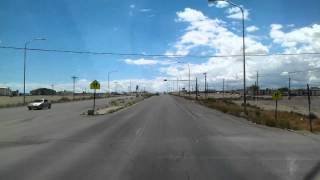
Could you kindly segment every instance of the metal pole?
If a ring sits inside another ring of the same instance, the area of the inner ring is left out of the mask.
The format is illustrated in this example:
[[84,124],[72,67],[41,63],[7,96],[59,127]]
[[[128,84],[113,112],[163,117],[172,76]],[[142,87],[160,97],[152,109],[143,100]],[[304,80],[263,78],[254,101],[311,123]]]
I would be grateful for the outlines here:
[[108,72],[108,92],[110,96],[110,87],[109,76],[110,72]]
[[37,39],[33,39],[29,41],[27,41],[25,42],[24,51],[24,76],[23,89],[23,93],[24,91],[23,96],[23,104],[25,104],[26,100],[25,92],[26,90],[26,84],[25,86],[26,82],[26,66],[27,50],[27,45],[33,41],[40,40],[47,40],[44,38],[35,38]]
[[205,84],[204,89],[205,97],[207,97],[207,73],[204,73],[205,77],[205,83],[204,86]]
[[73,76],[72,76],[73,82],[73,100],[75,100],[75,85],[76,79],[79,77]]
[[190,66],[188,62],[189,75],[189,96],[191,96],[191,92],[190,89],[191,91],[190,86],[191,84],[190,83],[191,79],[190,81]]
[[246,60],[245,43],[245,22],[244,11],[242,7],[238,5],[233,3],[233,2],[226,0],[209,0],[209,2],[213,2],[220,1],[226,2],[240,9],[242,14],[242,43],[243,49],[242,47],[243,53],[243,87],[244,103],[244,112],[247,113],[246,102],[246,68],[245,63],[246,65]]
[[310,91],[309,84],[307,84],[308,98],[308,104],[309,118],[309,122],[310,132],[312,132],[313,131],[312,126],[311,111],[311,106]]
[[198,85],[197,76],[196,78],[196,85],[195,89],[196,93],[195,92],[196,96],[196,100],[198,100]]
[[225,89],[225,87],[224,89],[225,85],[225,80],[223,78],[223,97],[224,99]]
[[258,102],[259,91],[260,87],[259,89],[259,75],[257,70],[257,78],[256,76],[257,80],[256,78],[257,87],[256,85],[257,90],[256,95],[257,96],[256,99]]
[[26,79],[26,54],[27,46],[28,42],[25,43],[24,54],[24,72],[23,87],[23,104],[25,104],[26,100],[25,101],[26,98],[25,93],[26,87],[25,89]]
[[246,68],[245,64],[246,62],[245,45],[245,23],[243,7],[242,9],[240,6],[236,6],[240,8],[242,15],[242,29],[243,33],[242,31],[243,41],[243,80],[244,96],[244,112],[247,113],[246,102]]
[[93,104],[93,111],[95,111],[95,105],[96,93],[96,89],[94,89],[94,93]]
[[276,98],[276,102],[275,115],[275,119],[277,122],[277,110],[278,104],[278,100]]
[[288,89],[288,98],[290,101],[291,97],[291,78],[289,74],[289,78]]

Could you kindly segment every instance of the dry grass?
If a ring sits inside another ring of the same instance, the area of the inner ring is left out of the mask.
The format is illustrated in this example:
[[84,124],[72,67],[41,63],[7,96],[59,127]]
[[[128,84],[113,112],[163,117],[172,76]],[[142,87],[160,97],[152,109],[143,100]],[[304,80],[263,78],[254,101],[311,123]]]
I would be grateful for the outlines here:
[[[0,108],[8,107],[23,106],[23,96],[17,96],[13,97],[5,96],[0,96]],[[55,95],[53,96],[26,96],[26,102],[28,103],[33,101],[37,99],[45,98],[54,103],[67,102],[68,102],[73,100],[73,96],[61,96]],[[75,101],[92,99],[92,96],[88,95],[84,96],[75,96]]]
[[[275,121],[275,110],[264,110],[258,107],[249,105],[247,108],[247,114],[243,114],[243,107],[233,102],[228,100],[216,99],[208,98],[210,99],[202,99],[197,102],[204,105],[208,107],[216,109],[226,113],[241,117],[244,117],[253,122],[259,124],[286,129],[301,130],[309,130],[309,120],[308,116],[301,114],[293,112],[278,111],[278,117]],[[313,114],[312,126],[314,131],[320,131],[320,119]]]

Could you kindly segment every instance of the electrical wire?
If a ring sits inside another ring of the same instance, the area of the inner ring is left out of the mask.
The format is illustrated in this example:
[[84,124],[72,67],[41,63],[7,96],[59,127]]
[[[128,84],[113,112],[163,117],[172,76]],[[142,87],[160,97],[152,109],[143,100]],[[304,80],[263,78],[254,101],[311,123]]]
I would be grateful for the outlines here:
[[[104,52],[88,51],[68,50],[49,49],[37,48],[25,48],[29,51],[51,52],[64,53],[82,54],[99,55],[105,55],[126,56],[130,56],[151,57],[155,57],[176,58],[188,58],[186,57],[195,58],[213,58],[232,57],[242,57],[243,55],[191,55],[174,55],[158,54],[154,54],[134,53],[128,53],[108,52]],[[247,57],[258,57],[277,56],[283,56],[312,55],[320,55],[320,52],[308,52],[306,53],[286,53],[266,54],[246,54]],[[24,50],[26,50],[25,49],[24,47],[6,46],[0,46],[0,50],[1,49]]]

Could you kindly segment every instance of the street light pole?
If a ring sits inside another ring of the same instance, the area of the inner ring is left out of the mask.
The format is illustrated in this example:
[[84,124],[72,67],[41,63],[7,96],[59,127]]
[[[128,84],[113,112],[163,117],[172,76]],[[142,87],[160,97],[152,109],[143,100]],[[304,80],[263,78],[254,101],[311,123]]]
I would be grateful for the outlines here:
[[[190,72],[190,65],[191,64],[187,63],[188,67],[188,74],[189,78],[188,76],[189,81],[188,86],[189,86],[188,90],[189,88],[189,96],[191,96],[191,82],[190,84],[191,80],[190,77],[191,79],[190,75],[191,77]],[[179,61],[176,63],[183,63],[185,62],[181,62]]]
[[245,20],[244,11],[242,7],[228,0],[208,0],[209,3],[214,3],[220,1],[226,2],[235,7],[239,8],[242,14],[242,45],[243,63],[243,86],[244,102],[244,112],[247,113],[246,102],[246,64],[245,66],[246,60],[245,43]]
[[27,49],[28,43],[29,45],[32,41],[41,40],[47,40],[44,38],[35,38],[37,39],[33,39],[29,41],[27,41],[25,42],[24,51],[24,69],[23,67],[24,71],[23,86],[23,104],[25,104],[26,100],[25,101],[26,97],[25,94],[26,94],[25,92],[26,88],[25,83],[26,85],[26,63],[27,53]]
[[190,66],[188,62],[189,75],[189,96],[191,96],[191,92],[190,85],[191,80],[190,77],[191,79],[190,74]]
[[207,99],[207,73],[205,73],[207,72],[203,73],[205,78],[205,83],[204,86],[205,84],[204,89],[205,96]]
[[108,74],[108,91],[110,95],[110,74],[118,71],[115,70],[113,71],[109,71]]

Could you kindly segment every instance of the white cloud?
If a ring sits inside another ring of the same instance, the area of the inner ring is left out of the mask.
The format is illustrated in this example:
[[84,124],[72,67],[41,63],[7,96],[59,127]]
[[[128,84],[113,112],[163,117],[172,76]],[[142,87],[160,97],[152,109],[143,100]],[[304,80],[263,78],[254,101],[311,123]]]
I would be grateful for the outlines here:
[[135,4],[131,4],[129,7],[132,9],[136,8],[135,7]]
[[143,8],[145,9],[141,9],[138,11],[143,12],[150,12],[151,10],[152,9]]
[[185,8],[185,10],[184,11],[180,11],[176,13],[178,17],[178,21],[192,22],[201,21],[208,19],[206,16],[204,16],[202,12],[189,8]]
[[270,25],[271,29],[276,30],[278,30],[282,28],[283,26],[280,24],[272,24]]
[[[228,15],[227,17],[233,19],[240,19],[240,20],[242,19],[242,15],[241,10],[237,7],[232,7],[228,9],[226,10],[228,11],[226,11]],[[246,9],[244,9],[244,19],[247,20],[249,19],[249,11]]]
[[154,60],[149,60],[142,58],[140,59],[135,60],[129,59],[125,59],[125,63],[129,64],[140,65],[153,65],[158,64],[158,62]]
[[154,65],[158,64],[163,65],[168,65],[172,63],[171,61],[161,60],[154,60],[141,58],[139,59],[125,59],[124,62],[128,64],[135,65]]
[[[205,48],[206,50],[211,49],[217,52],[217,54],[229,55],[232,54],[240,54],[242,50],[242,37],[237,35],[230,31],[225,27],[226,22],[218,19],[211,19],[206,16],[200,11],[189,8],[185,8],[184,11],[177,12],[177,22],[184,22],[188,24],[186,31],[178,40],[175,44],[173,50],[168,50],[166,54],[186,55],[190,54],[190,52],[198,48]],[[269,51],[267,47],[251,38],[247,36],[247,52],[252,53],[266,53]]]
[[222,1],[218,1],[215,6],[215,7],[220,8],[224,8],[228,6],[229,4],[226,2]]
[[[177,40],[173,45],[166,53],[168,55],[177,55],[202,54],[202,52],[214,52],[208,54],[225,55],[242,54],[242,37],[234,33],[228,29],[225,22],[217,19],[210,19],[201,12],[187,7],[184,11],[178,12],[176,21],[187,23],[185,31]],[[265,77],[261,77],[261,83],[262,87],[286,87],[288,78],[280,74],[285,71],[288,72],[298,70],[308,69],[316,67],[320,67],[320,61],[314,56],[280,56],[255,57],[247,56],[247,63],[246,61],[248,86],[255,82],[256,70],[263,74],[272,74]],[[208,81],[212,84],[221,84],[223,77],[236,88],[242,88],[243,65],[242,56],[237,57],[210,58],[206,61],[202,60],[200,64],[193,61],[190,65],[193,80],[196,76],[203,80],[202,72],[208,72]],[[317,24],[307,28],[298,29],[309,36],[304,39],[297,38],[294,42],[301,41],[311,42],[302,46],[295,46],[295,53],[299,52],[303,49],[312,49],[319,45],[319,37]],[[246,50],[247,54],[265,54],[269,53],[269,49],[273,44],[266,46],[260,40],[265,38],[246,36]],[[173,78],[179,77],[182,79],[188,79],[188,66],[185,64],[174,64],[170,66],[161,68],[161,72]],[[276,43],[283,43],[287,34],[281,30],[283,25],[277,24],[271,25],[277,38]],[[302,76],[296,76],[303,82],[315,81],[313,77],[318,77],[319,82],[320,72],[307,73]],[[284,53],[289,49],[283,49]],[[299,84],[297,82],[293,86]],[[203,51],[203,47],[206,49]],[[201,51],[195,51],[200,49]]]
[[314,24],[310,26],[299,28],[294,29],[288,32],[284,32],[282,29],[283,26],[279,24],[273,24],[271,25],[270,36],[275,44],[279,44],[283,47],[284,47],[286,52],[293,52],[297,53],[302,52],[320,52],[320,25],[316,24]]
[[259,30],[259,28],[255,26],[251,25],[253,26],[248,26],[246,29],[246,31],[250,32],[254,32]]

